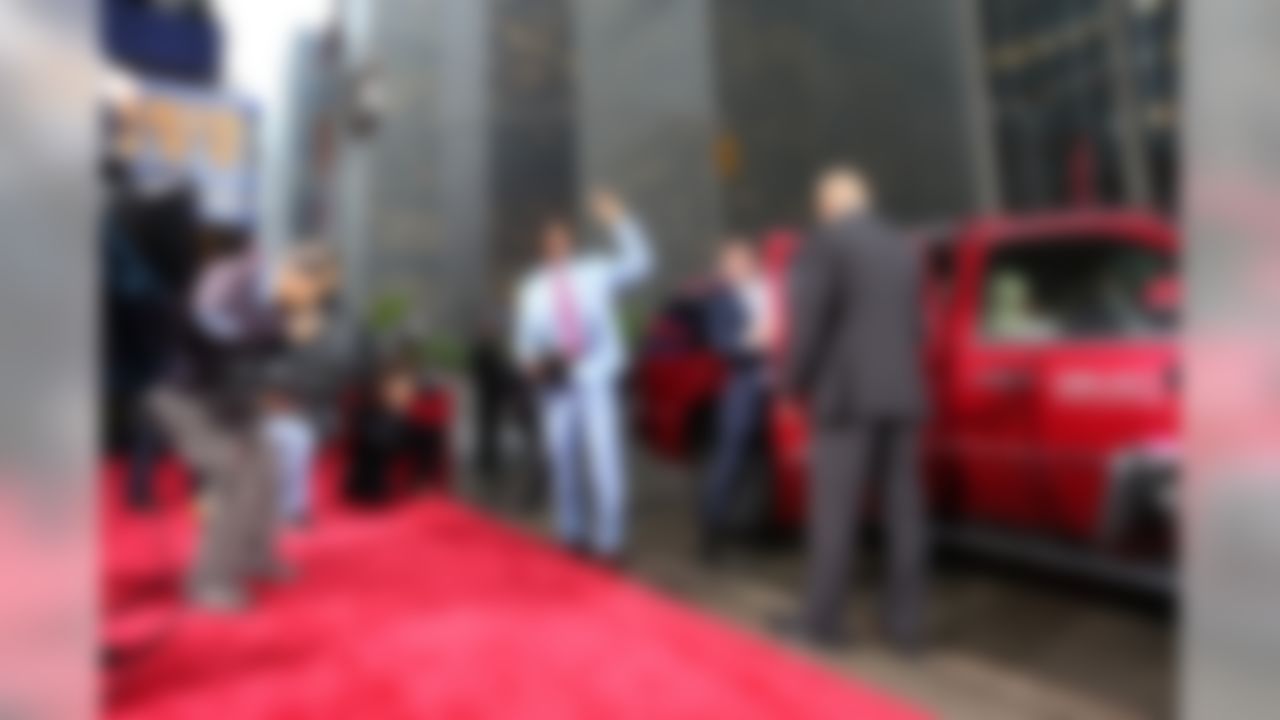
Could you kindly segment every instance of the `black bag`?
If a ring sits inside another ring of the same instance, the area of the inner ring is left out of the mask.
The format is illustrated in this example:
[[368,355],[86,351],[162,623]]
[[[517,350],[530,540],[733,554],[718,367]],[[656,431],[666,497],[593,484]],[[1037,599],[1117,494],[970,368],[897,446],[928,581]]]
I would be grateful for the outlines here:
[[569,364],[562,354],[548,354],[541,359],[534,365],[534,375],[535,383],[544,390],[553,390],[563,387],[569,379]]

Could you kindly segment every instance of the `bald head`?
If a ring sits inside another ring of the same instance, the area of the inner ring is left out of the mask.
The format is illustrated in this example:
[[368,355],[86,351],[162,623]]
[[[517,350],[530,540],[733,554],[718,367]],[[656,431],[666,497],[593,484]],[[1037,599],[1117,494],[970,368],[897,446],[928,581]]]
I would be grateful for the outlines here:
[[820,224],[829,224],[866,211],[871,206],[871,190],[865,177],[859,170],[845,166],[838,166],[826,170],[820,175],[816,184],[814,201],[817,218]]

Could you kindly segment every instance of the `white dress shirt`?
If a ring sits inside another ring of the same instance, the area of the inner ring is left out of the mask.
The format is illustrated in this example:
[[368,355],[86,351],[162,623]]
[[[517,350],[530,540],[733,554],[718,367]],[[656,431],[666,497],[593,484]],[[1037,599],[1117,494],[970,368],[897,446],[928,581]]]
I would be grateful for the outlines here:
[[[651,272],[653,261],[648,236],[634,219],[624,217],[611,228],[612,251],[584,255],[537,267],[526,276],[519,289],[514,342],[514,355],[521,364],[527,366],[553,355],[564,355],[571,345],[576,345],[576,354],[570,360],[570,377],[575,380],[610,380],[617,377],[625,365],[626,354],[615,305],[619,292],[643,279]],[[566,293],[572,307],[574,338],[565,338]]]

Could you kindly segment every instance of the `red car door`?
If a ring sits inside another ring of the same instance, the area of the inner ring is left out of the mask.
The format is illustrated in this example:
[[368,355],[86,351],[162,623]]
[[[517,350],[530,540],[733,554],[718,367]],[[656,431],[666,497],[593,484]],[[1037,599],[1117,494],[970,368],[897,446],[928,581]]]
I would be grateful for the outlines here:
[[964,508],[971,517],[1080,539],[1097,532],[1110,466],[1118,451],[1171,431],[1174,400],[1169,384],[1173,349],[1159,319],[1142,301],[1147,288],[1171,276],[1172,240],[1162,226],[1123,215],[1054,215],[1002,226],[971,244],[968,293],[974,307],[960,310],[960,334],[952,342],[959,349],[952,377],[948,443],[962,473]]
[[1086,541],[1100,537],[1111,473],[1116,472],[1121,458],[1130,453],[1153,452],[1153,448],[1172,442],[1176,411],[1176,397],[1169,381],[1173,360],[1173,344],[1159,340],[1135,340],[1131,342],[1109,342],[1066,344],[1047,353],[1041,369],[1043,374],[1041,443],[1044,448],[1045,493],[1052,512],[1052,530],[1066,537]]
[[1036,441],[1040,431],[1036,384],[1040,355],[1035,347],[984,341],[973,326],[976,335],[956,359],[950,391],[951,402],[945,422],[948,430],[939,442],[951,463],[949,482],[959,483],[954,492],[961,512],[966,518],[1019,527],[1032,527],[1044,518],[1035,493]]
[[1112,477],[1125,457],[1156,454],[1175,443],[1177,396],[1175,372],[1176,349],[1171,308],[1152,306],[1148,291],[1172,278],[1174,257],[1171,232],[1162,226],[1102,223],[1049,235],[1042,241],[1046,263],[1052,267],[1057,287],[1043,286],[1043,301],[1057,327],[1056,337],[1044,345],[1038,365],[1039,445],[1041,452],[1043,494],[1052,514],[1049,530],[1078,541],[1100,538]]
[[1042,359],[1040,344],[1032,338],[994,332],[991,324],[993,287],[1002,270],[992,264],[991,255],[1000,245],[1000,228],[989,223],[971,226],[957,241],[958,274],[947,321],[934,337],[942,378],[935,377],[937,407],[935,450],[944,461],[946,487],[934,491],[950,498],[963,518],[1024,529],[1044,521],[1044,512],[1036,491],[1037,447],[1040,419],[1036,385]]

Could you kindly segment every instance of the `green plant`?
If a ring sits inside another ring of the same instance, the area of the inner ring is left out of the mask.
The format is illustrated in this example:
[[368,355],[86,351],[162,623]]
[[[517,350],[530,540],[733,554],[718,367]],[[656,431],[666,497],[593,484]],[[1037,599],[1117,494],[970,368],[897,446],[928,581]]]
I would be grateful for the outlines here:
[[409,359],[421,369],[437,372],[461,372],[466,366],[466,347],[456,336],[440,332],[425,334],[410,327],[412,319],[412,301],[408,294],[400,290],[387,290],[375,297],[370,304],[367,315],[368,326],[374,337],[409,354]]
[[460,372],[465,368],[467,360],[465,345],[455,337],[450,335],[438,334],[429,337],[418,343],[417,354],[417,360],[431,370],[442,372]]
[[370,304],[367,319],[370,328],[375,335],[388,336],[403,331],[408,320],[411,304],[408,295],[402,291],[388,290],[375,297]]
[[620,325],[624,340],[631,346],[641,341],[647,322],[649,310],[645,304],[635,300],[624,303],[620,311]]

